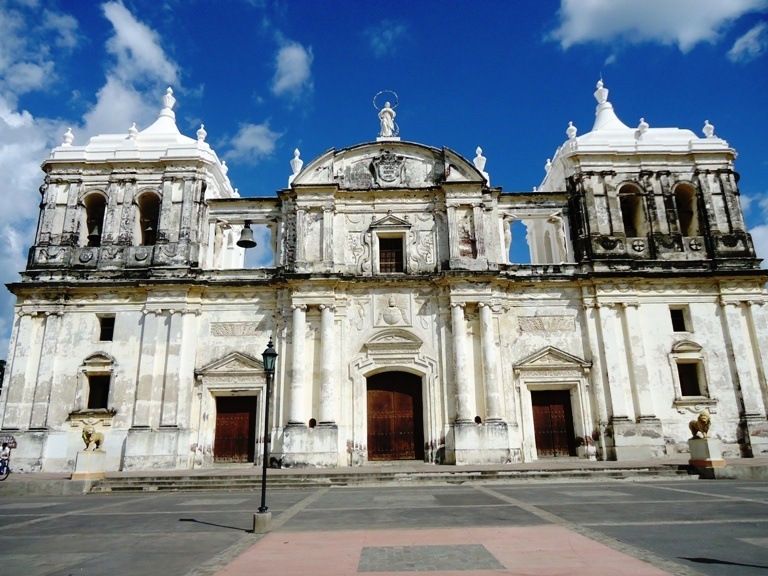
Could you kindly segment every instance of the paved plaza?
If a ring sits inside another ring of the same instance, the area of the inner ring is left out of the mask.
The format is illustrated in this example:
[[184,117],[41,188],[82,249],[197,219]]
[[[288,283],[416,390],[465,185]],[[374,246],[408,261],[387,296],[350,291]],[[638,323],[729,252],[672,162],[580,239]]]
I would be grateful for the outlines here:
[[502,574],[537,575],[768,575],[768,484],[763,482],[672,480],[639,482],[620,481],[496,483],[449,486],[377,486],[269,491],[268,503],[273,514],[273,531],[267,535],[252,534],[253,514],[259,506],[259,492],[203,492],[81,495],[73,496],[6,496],[0,500],[0,546],[3,551],[1,573],[16,576],[118,575],[180,576],[401,574],[411,572],[458,576]]

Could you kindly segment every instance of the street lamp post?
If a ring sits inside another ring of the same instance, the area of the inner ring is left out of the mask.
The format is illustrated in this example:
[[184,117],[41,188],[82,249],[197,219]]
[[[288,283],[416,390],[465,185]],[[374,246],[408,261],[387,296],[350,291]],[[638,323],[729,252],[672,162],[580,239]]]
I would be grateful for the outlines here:
[[267,470],[269,463],[268,459],[269,451],[269,404],[271,393],[271,387],[274,375],[276,360],[278,353],[276,352],[271,337],[266,349],[262,354],[264,370],[266,379],[266,387],[264,397],[264,424],[262,474],[261,491],[261,504],[258,510],[258,513],[254,519],[254,531],[265,532],[269,530],[269,515],[266,499]]

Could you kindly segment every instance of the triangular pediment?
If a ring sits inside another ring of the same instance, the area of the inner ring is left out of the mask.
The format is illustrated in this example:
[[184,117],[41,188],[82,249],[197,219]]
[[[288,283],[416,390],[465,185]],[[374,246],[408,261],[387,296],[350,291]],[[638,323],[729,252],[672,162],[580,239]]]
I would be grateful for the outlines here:
[[515,365],[515,369],[555,368],[556,367],[590,367],[591,363],[583,359],[551,346],[548,346],[533,354],[523,359]]
[[264,371],[263,363],[259,360],[250,356],[237,352],[233,352],[224,357],[209,364],[196,371],[196,375],[209,376],[242,373],[251,373],[255,371],[262,372]]
[[403,219],[398,217],[391,214],[388,215],[378,220],[371,223],[370,228],[411,228],[411,223]]

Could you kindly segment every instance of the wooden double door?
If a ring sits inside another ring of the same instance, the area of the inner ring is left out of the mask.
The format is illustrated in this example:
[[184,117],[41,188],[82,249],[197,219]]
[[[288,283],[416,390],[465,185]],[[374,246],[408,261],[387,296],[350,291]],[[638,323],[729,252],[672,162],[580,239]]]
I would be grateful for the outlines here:
[[217,396],[216,401],[216,423],[214,449],[214,462],[254,462],[256,434],[255,432],[257,396]]
[[545,391],[531,391],[531,397],[533,413],[535,439],[538,457],[576,456],[575,439],[570,394],[569,390],[549,390]]
[[368,459],[376,461],[389,460],[424,460],[424,434],[423,430],[422,385],[420,377],[404,372],[386,372],[372,376],[367,379],[367,431]]

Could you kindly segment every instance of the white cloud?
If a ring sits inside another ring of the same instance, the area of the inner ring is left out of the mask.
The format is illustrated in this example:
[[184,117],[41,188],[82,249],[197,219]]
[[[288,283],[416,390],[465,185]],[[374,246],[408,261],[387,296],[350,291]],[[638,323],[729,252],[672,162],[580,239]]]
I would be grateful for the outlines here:
[[166,83],[174,84],[178,82],[178,67],[165,54],[160,44],[160,39],[157,33],[144,24],[136,20],[121,2],[107,2],[102,7],[105,16],[111,23],[114,29],[114,34],[107,42],[107,50],[117,58],[117,63],[112,72],[123,82],[133,84],[141,83],[142,79],[147,77],[151,80],[160,80]]
[[733,46],[727,54],[728,58],[733,62],[747,62],[758,58],[768,50],[768,23],[764,22],[760,22],[746,33],[736,40]]
[[[758,257],[763,259],[762,268],[768,268],[768,193],[759,197],[743,195],[740,198],[744,212],[752,216],[751,220],[761,222],[748,230],[752,237],[754,247]],[[758,214],[752,214],[757,210]]]
[[289,95],[297,98],[305,91],[311,91],[313,87],[311,73],[311,67],[313,60],[312,48],[307,49],[297,42],[290,42],[284,44],[278,51],[275,64],[276,70],[272,83],[272,91],[276,96]]
[[564,50],[578,44],[594,42],[603,43],[622,41],[632,44],[651,42],[667,45],[677,45],[682,52],[687,52],[700,42],[716,43],[723,29],[743,15],[768,9],[768,0],[562,0],[558,14],[560,21],[559,27],[551,34],[551,38],[559,42]]
[[378,26],[367,29],[364,33],[368,38],[372,51],[376,57],[382,57],[393,52],[397,45],[398,40],[406,34],[408,28],[405,24],[396,22],[389,20],[384,20]]
[[[139,130],[145,128],[155,120],[161,107],[161,98],[162,94],[158,91],[155,98],[155,106],[151,105],[146,97],[132,86],[123,82],[114,76],[109,76],[105,85],[98,91],[96,104],[83,116],[84,124],[78,131],[86,138],[98,134],[127,132],[132,123],[136,123]],[[85,143],[79,139],[75,143],[81,145]]]
[[242,124],[238,132],[229,142],[232,150],[226,155],[232,159],[254,162],[260,158],[268,155],[273,154],[277,140],[284,134],[272,131],[269,127],[269,122],[261,124]]

